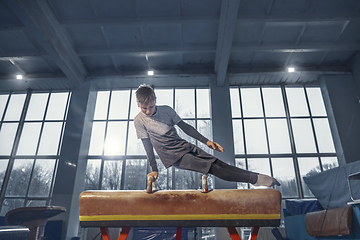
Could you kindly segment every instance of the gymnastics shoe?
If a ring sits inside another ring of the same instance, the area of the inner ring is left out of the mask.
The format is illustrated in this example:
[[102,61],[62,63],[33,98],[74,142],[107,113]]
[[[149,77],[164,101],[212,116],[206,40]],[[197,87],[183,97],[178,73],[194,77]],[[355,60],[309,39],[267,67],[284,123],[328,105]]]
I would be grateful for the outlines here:
[[255,186],[259,186],[272,187],[276,185],[279,186],[281,185],[276,179],[270,176],[262,174],[260,174],[259,173],[258,178],[257,182],[253,185]]

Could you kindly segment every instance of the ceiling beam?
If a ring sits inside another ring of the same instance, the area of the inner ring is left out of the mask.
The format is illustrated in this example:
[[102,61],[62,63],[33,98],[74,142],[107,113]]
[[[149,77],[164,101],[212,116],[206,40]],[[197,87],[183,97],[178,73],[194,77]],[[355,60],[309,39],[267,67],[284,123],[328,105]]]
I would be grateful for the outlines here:
[[62,27],[58,22],[46,0],[4,0],[5,3],[24,25],[35,41],[39,43],[45,50],[53,60],[57,63],[59,67],[69,79],[75,83],[79,84],[83,83],[87,72],[80,59],[72,47],[63,31]]
[[42,58],[50,56],[49,55],[45,53],[39,54],[41,53],[37,54],[17,53],[8,53],[6,54],[2,54],[0,57],[0,61],[6,61],[13,60],[11,61],[24,60],[37,59]]
[[262,52],[260,51],[267,52],[311,52],[334,51],[356,51],[360,50],[360,44],[346,44],[324,43],[306,43],[304,44],[268,44],[259,46],[257,45],[243,45],[233,46],[232,49],[233,52],[253,51]]
[[288,23],[288,22],[292,23],[315,22],[339,22],[353,20],[360,20],[360,15],[355,13],[347,13],[349,14],[343,13],[327,14],[315,13],[311,13],[309,14],[282,14],[260,15],[242,15],[238,16],[237,21],[238,22],[281,22]]
[[153,55],[166,54],[188,53],[190,52],[195,53],[204,52],[208,53],[209,52],[216,52],[215,46],[195,46],[177,47],[165,46],[167,47],[159,46],[157,47],[128,47],[108,49],[93,49],[77,50],[79,56],[86,56],[109,55],[115,55],[119,54],[134,55],[140,55],[142,56],[146,54],[149,56]]
[[223,86],[225,82],[226,75],[229,58],[232,46],[233,38],[235,30],[236,22],[237,17],[239,8],[240,0],[222,0],[222,4],[221,9],[219,26],[217,44],[215,60],[215,66],[214,71],[216,74],[216,81],[218,86]]
[[[352,75],[351,66],[334,66],[332,67],[297,67],[295,73],[298,74],[320,74],[329,75],[333,74],[344,75]],[[232,76],[236,75],[257,74],[269,75],[281,73],[288,73],[287,69],[283,67],[263,67],[259,68],[257,67],[255,68],[229,68],[227,74]],[[187,75],[207,75],[212,74],[212,70],[200,69],[181,69],[157,70],[154,79],[158,76]],[[124,76],[131,76],[148,77],[147,73],[147,69],[140,69],[136,70],[126,70],[119,73],[105,74],[106,75],[90,74],[87,76],[85,81],[92,79],[114,78],[118,78]],[[32,81],[33,80],[40,79],[44,81],[46,80],[61,79],[66,80],[67,78],[62,74],[30,74],[26,76],[26,80]],[[7,75],[0,75],[0,80],[8,80],[13,79],[13,76]]]
[[146,17],[148,18],[141,17],[137,18],[103,19],[78,20],[63,20],[59,23],[65,27],[80,27],[89,25],[92,26],[98,26],[98,27],[106,25],[107,26],[122,26],[137,25],[160,24],[176,24],[189,23],[209,21],[219,21],[218,16],[194,16],[196,17],[190,16],[168,16],[164,17]]
[[[199,22],[208,21],[219,21],[219,17],[217,16],[186,16],[164,17],[135,18],[117,19],[102,19],[80,20],[63,20],[59,23],[64,27],[70,28],[72,27],[95,26],[108,26],[112,25],[117,26],[142,25],[153,24],[178,24]],[[292,23],[315,22],[334,22],[356,20],[360,20],[359,14],[344,14],[341,13],[337,14],[297,14],[291,14],[293,15],[285,14],[257,15],[247,15],[237,16],[236,23],[268,22],[281,22]],[[13,26],[7,25],[2,26],[0,23],[0,30],[2,29],[7,30]],[[15,25],[14,28],[22,28],[18,25]]]
[[[149,56],[152,54],[157,55],[165,54],[198,53],[210,53],[218,51],[214,46],[193,46],[171,47],[165,47],[159,46],[157,47],[130,47],[107,49],[90,49],[78,50],[79,56],[87,56],[110,55],[140,55],[142,56],[146,54]],[[232,46],[231,49],[232,52],[249,52],[253,51],[266,52],[311,52],[334,51],[356,51],[360,50],[360,44],[347,44],[319,43],[317,44],[269,44],[258,46],[257,44],[253,45],[248,44],[244,45]],[[12,57],[10,56],[2,56],[5,57]]]
[[[327,74],[332,74],[347,75],[352,74],[351,70],[352,69],[347,66],[335,66],[331,67],[296,67],[296,71],[293,73],[300,74],[307,74],[311,73],[322,74],[326,75]],[[228,75],[255,74],[264,74],[264,75],[276,73],[288,73],[287,68],[283,67],[264,67],[260,68],[258,67],[256,68],[246,68],[238,69],[240,68],[233,69],[229,69],[228,71]]]
[[[102,19],[80,20],[61,20],[60,25],[67,28],[89,26],[99,27],[104,26],[124,26],[135,25],[158,24],[176,24],[191,23],[207,21],[219,21],[219,16],[177,16],[175,17],[157,17],[147,18],[111,19]],[[307,23],[336,22],[356,21],[360,20],[360,16],[355,14],[343,14],[339,13],[334,15],[318,14],[307,14],[291,15],[283,14],[261,15],[238,16],[237,23],[250,23],[257,22],[280,23],[285,23],[289,24],[294,23]],[[17,23],[0,23],[0,31],[8,31],[25,30],[26,28],[23,24]]]
[[[82,57],[91,56],[122,55],[143,56],[146,54],[149,56],[153,55],[170,54],[195,53],[215,53],[217,49],[213,46],[200,46],[178,47],[162,47],[150,47],[144,48],[134,47],[130,48],[126,47],[122,48],[104,49],[92,49],[78,50],[77,54]],[[268,44],[259,46],[257,45],[248,45],[232,46],[231,51],[236,52],[257,52],[255,51],[264,52],[304,52],[347,51],[360,51],[360,44],[339,44],[319,43],[317,44],[302,44],[298,45],[294,44]],[[15,52],[11,53],[1,54],[0,61],[33,59],[36,58],[41,58],[52,57],[48,54],[44,53],[22,53]]]

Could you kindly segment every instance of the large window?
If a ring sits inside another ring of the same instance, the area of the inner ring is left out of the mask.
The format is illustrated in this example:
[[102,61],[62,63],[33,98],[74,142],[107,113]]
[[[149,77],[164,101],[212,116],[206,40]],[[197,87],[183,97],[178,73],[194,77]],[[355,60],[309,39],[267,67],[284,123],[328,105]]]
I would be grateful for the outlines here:
[[[86,189],[121,190],[144,190],[146,187],[146,175],[151,171],[141,140],[137,139],[133,121],[135,116],[139,113],[140,109],[137,105],[135,93],[136,89],[123,89],[121,90],[98,91],[93,122],[85,180]],[[184,121],[191,125],[208,138],[212,140],[212,130],[210,116],[210,111],[209,90],[201,88],[155,88],[155,92],[157,97],[157,105],[167,105],[172,107]],[[201,174],[189,171],[177,169],[171,167],[167,169],[163,166],[155,152],[159,173],[159,177],[157,181],[157,189],[161,190],[170,189],[194,189],[201,188]],[[210,149],[203,144],[191,138],[184,133],[176,126],[179,135],[194,144],[196,144],[207,152],[212,153]],[[202,228],[201,231],[202,236],[214,236],[214,228]],[[213,177],[208,176],[208,183],[211,189],[213,186]],[[91,237],[98,233],[89,231],[86,234]],[[113,229],[115,232],[119,230]]]
[[[86,174],[86,189],[136,190],[145,189],[146,181],[146,176],[151,170],[141,141],[137,138],[133,121],[134,117],[139,113],[140,109],[137,105],[135,93],[136,89],[123,89],[121,90],[98,91],[93,122]],[[155,92],[157,96],[157,105],[168,105],[174,108],[181,118],[186,122],[198,129],[202,134],[211,139],[212,133],[211,128],[209,96],[209,90],[197,88],[156,88]],[[156,155],[159,171],[159,177],[157,183],[158,189],[195,189],[200,187],[201,183],[201,176],[194,172],[170,168],[166,170]],[[210,152],[209,148],[189,137],[177,128],[179,135],[191,142]],[[213,184],[212,178],[209,179],[210,184]]]
[[[281,187],[275,187],[282,192],[283,198],[293,198],[314,197],[303,181],[303,177],[338,166],[335,150],[326,112],[323,101],[320,88],[313,86],[275,86],[263,87],[242,87],[230,88],[234,138],[234,144],[236,159],[236,165],[242,168],[274,176],[281,182]],[[253,188],[247,184],[238,183],[238,188]]]
[[1,213],[3,215],[10,210],[18,207],[31,206],[44,206],[50,202],[58,159],[60,152],[62,139],[66,121],[70,92],[29,92],[23,93],[0,94],[0,168],[1,200],[2,202]]

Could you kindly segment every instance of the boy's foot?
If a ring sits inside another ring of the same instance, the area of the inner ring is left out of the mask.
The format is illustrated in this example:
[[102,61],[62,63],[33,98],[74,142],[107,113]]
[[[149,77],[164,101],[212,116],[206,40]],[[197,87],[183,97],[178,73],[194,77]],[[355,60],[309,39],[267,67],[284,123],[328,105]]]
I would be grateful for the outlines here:
[[257,182],[253,185],[256,186],[261,186],[272,187],[276,185],[279,186],[281,185],[276,179],[270,176],[262,174],[260,174],[259,173],[258,178]]
[[273,179],[273,183],[271,187],[277,185],[277,186],[281,186],[281,185],[274,177]]

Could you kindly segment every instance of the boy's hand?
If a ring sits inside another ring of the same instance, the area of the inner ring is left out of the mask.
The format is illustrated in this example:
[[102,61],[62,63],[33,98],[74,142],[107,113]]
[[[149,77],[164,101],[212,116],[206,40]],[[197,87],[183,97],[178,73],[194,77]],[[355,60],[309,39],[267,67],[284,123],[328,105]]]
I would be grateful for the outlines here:
[[224,152],[224,151],[223,147],[219,144],[215,142],[213,142],[209,140],[208,140],[206,144],[208,147],[212,149],[220,152]]
[[147,178],[151,176],[153,177],[153,182],[155,182],[157,180],[158,176],[158,172],[154,171],[152,172],[148,174],[147,173]]

